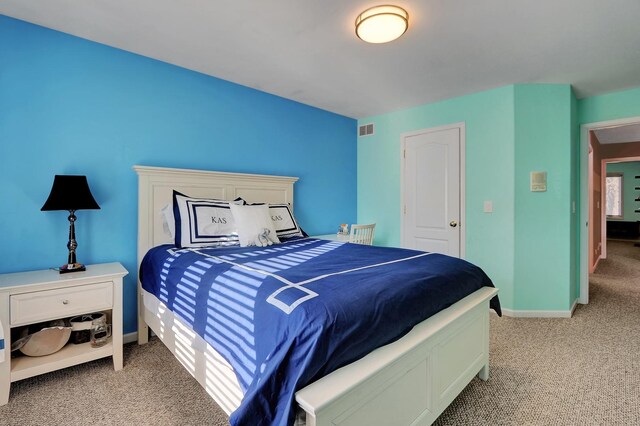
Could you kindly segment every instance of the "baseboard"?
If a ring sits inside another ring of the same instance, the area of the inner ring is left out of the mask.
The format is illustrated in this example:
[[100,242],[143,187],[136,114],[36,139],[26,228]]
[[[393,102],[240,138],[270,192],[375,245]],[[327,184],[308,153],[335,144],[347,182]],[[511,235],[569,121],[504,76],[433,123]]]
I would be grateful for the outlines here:
[[571,318],[574,310],[576,306],[576,300],[570,310],[514,310],[503,308],[502,309],[503,314],[510,317],[523,318]]
[[570,317],[572,317],[574,313],[578,303],[579,303],[579,298],[576,298],[574,301],[570,310]]
[[126,344],[134,342],[138,341],[137,340],[137,332],[130,332],[132,333],[127,333],[123,335],[123,343]]
[[594,264],[592,272],[596,272],[594,271],[596,270],[600,260],[602,259],[602,253],[596,260]]

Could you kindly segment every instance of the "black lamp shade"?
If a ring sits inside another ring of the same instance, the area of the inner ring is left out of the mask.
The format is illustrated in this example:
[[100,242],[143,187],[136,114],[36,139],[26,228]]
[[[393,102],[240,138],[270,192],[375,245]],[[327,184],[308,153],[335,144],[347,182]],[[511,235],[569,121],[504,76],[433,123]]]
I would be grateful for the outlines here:
[[71,211],[87,209],[101,209],[92,195],[87,181],[86,176],[64,175],[55,175],[53,184],[50,195],[41,209],[41,211],[47,211],[64,210]]

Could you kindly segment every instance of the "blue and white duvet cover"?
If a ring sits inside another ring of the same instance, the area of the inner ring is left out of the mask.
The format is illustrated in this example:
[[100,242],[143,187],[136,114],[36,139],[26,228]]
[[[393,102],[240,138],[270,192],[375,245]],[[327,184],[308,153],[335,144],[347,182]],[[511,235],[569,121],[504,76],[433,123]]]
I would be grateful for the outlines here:
[[[438,254],[327,241],[308,238],[301,238],[268,248],[234,247],[203,249],[178,249],[167,245],[154,248],[144,258],[140,271],[143,289],[155,295],[227,360],[233,367],[244,393],[241,405],[230,417],[231,425],[286,425],[294,422],[294,393],[312,382],[384,345],[399,339],[415,325],[484,286],[494,286],[481,269],[463,260]],[[491,306],[500,313],[499,301],[494,298]]]

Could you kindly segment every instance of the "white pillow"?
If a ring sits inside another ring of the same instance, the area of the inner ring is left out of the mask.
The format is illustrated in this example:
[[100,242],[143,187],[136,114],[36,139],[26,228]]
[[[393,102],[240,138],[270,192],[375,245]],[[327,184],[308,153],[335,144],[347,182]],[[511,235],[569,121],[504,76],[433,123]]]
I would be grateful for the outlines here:
[[[230,202],[211,199],[189,197],[173,190],[173,213],[175,220],[175,245],[179,247],[194,247],[239,245],[239,241],[235,224],[229,206]],[[233,203],[244,201],[234,201]]]
[[237,205],[231,204],[230,209],[237,228],[237,232],[241,247],[254,246],[262,247],[276,243],[280,243],[272,220],[270,216],[268,205]]

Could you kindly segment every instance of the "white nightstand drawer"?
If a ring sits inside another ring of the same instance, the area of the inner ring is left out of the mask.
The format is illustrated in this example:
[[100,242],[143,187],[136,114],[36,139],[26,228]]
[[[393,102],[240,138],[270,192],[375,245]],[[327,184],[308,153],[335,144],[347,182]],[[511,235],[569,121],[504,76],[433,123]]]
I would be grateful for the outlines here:
[[103,309],[110,309],[113,304],[113,282],[108,282],[27,293],[10,296],[10,311],[11,325],[18,325],[47,320],[62,318],[83,313],[87,313]]

